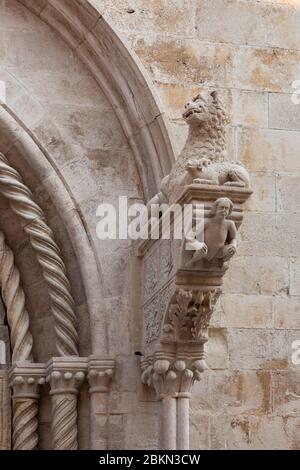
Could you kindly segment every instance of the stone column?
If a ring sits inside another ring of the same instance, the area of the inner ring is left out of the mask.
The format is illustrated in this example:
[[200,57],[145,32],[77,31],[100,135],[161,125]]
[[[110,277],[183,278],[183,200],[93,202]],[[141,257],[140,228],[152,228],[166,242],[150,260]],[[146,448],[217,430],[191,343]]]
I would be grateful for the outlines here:
[[52,428],[53,450],[78,450],[78,445],[77,436],[78,432],[77,421],[77,399],[79,390],[85,378],[86,365],[86,359],[77,357],[57,357],[50,360],[47,367],[47,380],[50,384],[51,389],[50,392],[52,404]]
[[13,367],[10,372],[10,381],[13,392],[12,400],[13,414],[13,434],[12,438],[13,442],[13,450],[32,450],[36,449],[38,442],[38,412],[39,386],[45,382],[45,368],[43,364],[24,363]]
[[177,450],[189,450],[189,405],[191,394],[189,393],[185,393],[179,392],[177,395]]
[[102,450],[108,449],[108,440],[107,436],[108,432],[108,397],[109,387],[114,371],[114,360],[109,358],[102,358],[94,356],[90,356],[88,364],[88,375],[90,399],[90,445],[92,450],[104,449]]
[[160,401],[160,406],[161,410],[160,415],[160,449],[167,450],[176,450],[176,401],[176,382],[177,376],[175,372],[170,369],[170,361],[167,359],[160,359],[155,361],[152,371],[152,382],[156,391],[157,397]]

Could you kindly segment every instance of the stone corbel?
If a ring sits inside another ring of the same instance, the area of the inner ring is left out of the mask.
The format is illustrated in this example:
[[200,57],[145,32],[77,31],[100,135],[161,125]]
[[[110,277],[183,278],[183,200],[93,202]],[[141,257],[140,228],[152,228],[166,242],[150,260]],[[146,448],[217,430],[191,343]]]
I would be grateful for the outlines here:
[[46,370],[44,364],[23,363],[25,364],[17,364],[11,369],[9,374],[10,382],[13,392],[12,400],[13,404],[13,450],[32,450],[36,449],[38,442],[38,435],[37,431],[38,425],[38,410],[39,392],[40,386],[45,383]]
[[90,356],[88,363],[88,374],[87,376],[89,385],[91,417],[90,422],[90,437],[91,449],[108,449],[108,428],[107,430],[109,412],[108,407],[108,395],[112,378],[114,373],[115,363],[114,359],[94,356]]
[[217,91],[201,92],[185,105],[183,117],[189,127],[189,134],[185,145],[169,174],[162,180],[159,192],[148,202],[148,234],[156,235],[139,241],[136,255],[141,259],[142,279],[140,306],[143,321],[142,356],[142,383],[154,388],[162,407],[160,429],[162,430],[160,444],[161,449],[189,449],[189,429],[188,420],[189,400],[193,382],[200,379],[206,367],[204,346],[208,339],[208,329],[215,305],[222,292],[223,278],[237,249],[237,231],[243,219],[243,205],[252,193],[249,174],[242,164],[228,161],[226,150],[226,133],[227,115]]

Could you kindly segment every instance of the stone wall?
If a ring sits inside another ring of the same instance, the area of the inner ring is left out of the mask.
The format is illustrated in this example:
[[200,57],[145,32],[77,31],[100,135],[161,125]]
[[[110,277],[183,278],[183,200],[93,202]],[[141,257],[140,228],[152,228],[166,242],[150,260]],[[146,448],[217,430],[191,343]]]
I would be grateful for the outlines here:
[[[113,387],[118,391],[124,391],[122,411],[112,409],[111,426],[111,445],[120,448],[125,445],[123,437],[126,431],[116,432],[116,428],[123,421],[127,393],[129,405],[133,407],[137,383],[139,379],[137,361],[131,352],[129,297],[130,293],[129,282],[126,272],[130,255],[130,243],[125,240],[103,243],[96,237],[96,209],[101,202],[116,202],[119,194],[134,199],[140,198],[140,184],[131,151],[114,111],[98,85],[77,56],[53,30],[16,0],[0,0],[0,79],[6,85],[6,105],[45,149],[56,173],[73,199],[76,209],[73,216],[82,221],[95,256],[103,283],[95,279],[96,289],[101,291],[103,302],[95,307],[98,316],[89,318],[89,310],[78,264],[73,248],[73,238],[78,237],[78,233],[69,233],[58,207],[55,207],[53,195],[47,192],[48,174],[37,176],[24,156],[14,145],[13,129],[11,140],[0,137],[0,151],[5,153],[10,162],[21,174],[23,179],[33,193],[36,201],[44,211],[63,255],[71,285],[79,327],[81,356],[102,351],[107,342],[112,355],[116,356],[118,367],[117,380]],[[17,218],[10,210],[6,201],[1,198],[0,213],[0,230],[4,231],[7,243],[13,249],[26,297],[26,303],[30,318],[30,325],[35,341],[34,356],[35,362],[45,362],[56,354],[53,333],[53,322],[49,310],[49,299],[41,271],[27,237],[22,231]],[[42,393],[39,421],[40,448],[51,448],[49,387],[45,384]],[[80,396],[79,440],[80,448],[89,448],[89,396],[86,386]],[[53,192],[60,191],[55,179],[51,182]],[[92,329],[96,341],[93,352],[90,338]],[[105,316],[108,321],[108,328],[103,327]],[[116,401],[120,403],[119,394]]]
[[[292,81],[300,78],[300,4],[294,1],[180,0],[89,0],[100,10],[110,16],[113,23],[136,52],[150,75],[171,120],[174,140],[179,150],[184,143],[187,129],[181,118],[182,105],[201,88],[217,88],[223,96],[229,111],[231,123],[228,129],[228,146],[232,160],[241,160],[251,171],[254,190],[240,234],[239,252],[232,262],[210,332],[209,355],[210,370],[194,391],[191,413],[191,446],[199,449],[222,448],[300,448],[300,368],[291,363],[292,341],[300,338],[300,251],[299,247],[300,213],[298,209],[300,173],[298,154],[300,139],[300,105],[291,104]],[[100,88],[78,57],[55,32],[16,0],[0,0],[0,79],[6,83],[8,106],[45,148],[56,172],[75,202],[77,215],[83,222],[99,268],[102,299],[95,316],[89,319],[86,297],[70,235],[42,180],[35,175],[29,164],[13,146],[11,140],[0,140],[0,148],[19,171],[45,213],[64,256],[79,319],[80,351],[83,356],[91,353],[90,330],[97,339],[94,354],[106,344],[110,354],[116,357],[116,367],[110,400],[109,445],[113,448],[155,448],[157,444],[157,405],[152,394],[141,385],[138,359],[134,355],[136,344],[134,319],[131,308],[132,287],[129,274],[132,249],[127,240],[100,242],[96,236],[96,208],[100,202],[115,202],[118,195],[129,196],[132,201],[140,200],[142,192],[132,152],[114,112]],[[27,239],[23,235],[6,202],[0,201],[0,227],[13,251],[21,276],[36,344],[34,353],[36,361],[46,361],[54,354],[53,327],[45,285]],[[79,443],[81,448],[89,448],[89,399],[85,386],[80,397]],[[50,415],[48,391],[44,386],[40,416],[40,448],[50,448]]]
[[186,127],[181,118],[182,105],[200,88],[217,88],[223,96],[230,113],[231,124],[228,129],[230,159],[242,161],[251,171],[254,193],[248,205],[248,213],[241,228],[238,254],[232,262],[210,333],[209,358],[211,370],[194,391],[191,415],[192,431],[191,435],[193,448],[259,448],[300,448],[300,368],[291,362],[292,341],[300,338],[300,223],[299,200],[300,166],[299,162],[300,126],[300,105],[292,104],[292,81],[300,79],[300,3],[296,1],[181,0],[94,1],[95,5],[107,12],[136,52],[149,72],[171,119],[178,148],[182,147],[186,134]]

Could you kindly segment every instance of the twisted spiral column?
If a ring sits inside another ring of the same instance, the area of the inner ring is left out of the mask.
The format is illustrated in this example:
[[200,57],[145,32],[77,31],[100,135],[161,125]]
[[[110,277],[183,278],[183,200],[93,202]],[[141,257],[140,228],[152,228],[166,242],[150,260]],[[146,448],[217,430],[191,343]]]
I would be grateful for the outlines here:
[[13,406],[13,434],[12,438],[13,444],[13,450],[32,450],[36,449],[38,442],[38,410],[39,386],[45,382],[45,369],[40,365],[27,363],[21,366],[17,366],[10,372],[11,385],[13,389],[13,394],[12,398]]
[[78,356],[78,344],[79,340],[76,328],[76,317],[74,313],[74,302],[71,293],[70,285],[66,275],[65,265],[61,257],[59,248],[54,240],[53,233],[44,220],[44,215],[42,210],[33,200],[33,196],[30,190],[25,186],[19,173],[11,167],[4,155],[0,153],[0,193],[8,199],[12,210],[28,223],[24,227],[24,231],[29,235],[31,244],[36,252],[38,261],[41,266],[44,278],[47,284],[51,303],[51,310],[55,321],[56,343],[57,351],[60,356]]
[[36,449],[38,441],[38,436],[37,431],[38,425],[38,421],[37,417],[38,413],[38,400],[33,398],[25,398],[21,399],[15,398],[13,400],[13,450],[32,450]]
[[10,337],[12,353],[12,362],[32,361],[32,347],[33,341],[32,336],[29,330],[29,316],[25,306],[25,295],[20,283],[20,276],[18,268],[14,265],[14,256],[12,250],[5,244],[4,234],[0,231],[0,282],[2,293],[2,297],[7,310],[7,319],[10,329]]
[[77,439],[77,400],[74,394],[58,394],[52,396],[52,405],[54,410],[52,423],[53,441],[53,446],[54,450],[77,450],[78,446]]
[[53,450],[78,450],[78,445],[77,436],[78,432],[77,423],[77,398],[81,384],[83,383],[85,376],[86,362],[79,358],[70,357],[68,358],[53,358],[48,365],[47,380],[50,384],[51,389],[50,392],[52,405],[51,409],[52,417],[52,428]]

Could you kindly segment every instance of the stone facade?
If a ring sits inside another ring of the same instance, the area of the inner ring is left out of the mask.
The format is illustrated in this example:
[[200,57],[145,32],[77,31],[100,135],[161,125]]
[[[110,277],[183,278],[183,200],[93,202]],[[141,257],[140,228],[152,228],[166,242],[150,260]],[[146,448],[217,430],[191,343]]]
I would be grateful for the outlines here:
[[[183,147],[187,136],[187,127],[181,116],[183,105],[201,90],[218,90],[228,110],[227,149],[231,161],[241,161],[249,171],[254,192],[247,202],[243,223],[238,232],[238,250],[224,278],[223,292],[212,315],[207,348],[209,369],[193,388],[190,413],[190,446],[196,449],[300,449],[300,366],[292,363],[292,342],[300,339],[300,245],[299,180],[300,106],[293,103],[293,82],[300,79],[300,7],[297,1],[191,0],[61,0],[0,0],[0,91],[5,86],[5,100],[0,107],[0,151],[31,192],[33,201],[41,208],[64,262],[78,326],[79,352],[76,364],[58,358],[55,324],[49,287],[26,227],[28,223],[15,212],[1,188],[4,183],[0,177],[0,231],[14,258],[14,266],[19,273],[33,340],[32,355],[37,370],[17,369],[19,375],[8,377],[10,362],[7,321],[0,313],[0,339],[7,346],[6,364],[0,363],[0,448],[10,448],[9,381],[18,407],[18,395],[13,388],[22,386],[18,377],[39,381],[25,383],[38,386],[39,400],[37,446],[42,449],[59,448],[60,441],[78,448],[157,449],[159,408],[153,391],[141,383],[139,358],[133,352],[141,350],[141,320],[136,291],[139,279],[134,248],[129,240],[99,240],[96,235],[97,207],[102,202],[117,203],[118,195],[127,196],[131,203],[149,200],[158,190],[160,180],[170,171],[173,160]],[[55,427],[55,405],[61,398],[70,409],[77,409],[77,436],[61,441]],[[59,380],[69,382],[70,391],[63,398],[50,392],[60,390]],[[56,439],[51,441],[51,425]]]

